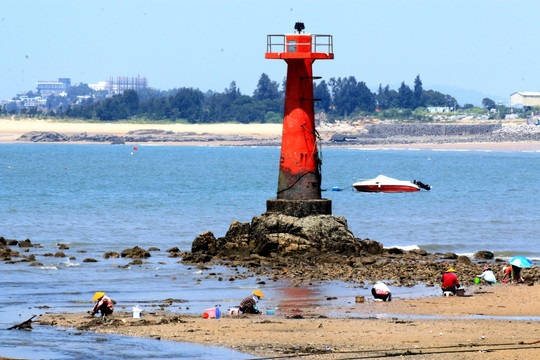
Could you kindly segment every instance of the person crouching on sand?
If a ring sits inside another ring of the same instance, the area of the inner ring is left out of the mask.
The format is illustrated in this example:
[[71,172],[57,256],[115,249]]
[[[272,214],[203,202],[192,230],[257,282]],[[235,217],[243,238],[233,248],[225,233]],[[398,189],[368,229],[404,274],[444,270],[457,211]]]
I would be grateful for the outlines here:
[[257,304],[260,299],[264,297],[264,295],[261,290],[254,290],[251,295],[245,298],[241,303],[239,309],[240,313],[255,314],[262,314],[262,312],[257,308]]
[[373,296],[374,296],[375,300],[390,301],[391,301],[391,292],[387,285],[380,281],[377,281],[371,291]]
[[482,274],[476,276],[479,278],[482,278],[485,283],[489,285],[496,284],[497,281],[495,276],[492,270],[487,266],[484,269]]
[[442,278],[441,280],[442,284],[441,288],[444,296],[446,292],[450,292],[454,295],[456,295],[457,291],[457,290],[460,286],[459,282],[455,273],[456,271],[455,269],[451,268],[444,273]]
[[91,317],[100,312],[104,316],[111,315],[114,310],[114,301],[106,296],[104,292],[96,292],[93,297],[93,301],[97,301],[93,308],[89,313]]

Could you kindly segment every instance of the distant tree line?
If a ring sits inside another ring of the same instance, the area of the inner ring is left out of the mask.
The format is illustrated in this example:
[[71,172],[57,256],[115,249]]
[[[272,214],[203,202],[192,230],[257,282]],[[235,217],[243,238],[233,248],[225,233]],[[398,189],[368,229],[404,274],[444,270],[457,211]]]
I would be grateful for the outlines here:
[[[68,90],[68,96],[50,96],[47,101],[48,116],[96,119],[107,122],[129,119],[143,119],[157,121],[173,121],[193,123],[220,123],[227,122],[250,123],[276,123],[282,121],[284,92],[276,81],[272,81],[264,72],[260,77],[256,88],[251,96],[242,94],[234,81],[222,92],[209,91],[205,93],[195,88],[182,88],[165,91],[148,88],[139,91],[127,90],[120,94],[107,98],[105,92],[96,92],[84,84],[73,86]],[[444,107],[454,110],[461,108],[454,97],[432,90],[424,90],[419,75],[414,80],[414,85],[412,89],[403,81],[397,91],[381,84],[375,93],[370,90],[364,82],[356,80],[354,76],[342,78],[330,78],[328,82],[323,80],[314,84],[314,97],[318,99],[315,103],[315,112],[324,111],[329,119],[363,116],[376,116],[380,118],[410,118],[426,107]],[[0,110],[3,115],[9,113],[5,107]],[[491,100],[485,99],[484,106],[489,106]],[[281,86],[283,90],[286,84],[285,78]],[[474,107],[469,104],[462,108]]]

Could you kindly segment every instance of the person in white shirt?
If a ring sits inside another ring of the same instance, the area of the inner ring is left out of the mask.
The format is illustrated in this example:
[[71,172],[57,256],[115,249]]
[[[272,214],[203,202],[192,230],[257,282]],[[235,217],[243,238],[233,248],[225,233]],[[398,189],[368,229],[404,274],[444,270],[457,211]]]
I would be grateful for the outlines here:
[[492,270],[487,266],[484,269],[482,274],[476,276],[479,278],[483,279],[484,283],[489,284],[489,285],[496,284],[497,281],[495,276]]
[[380,281],[377,281],[371,291],[373,296],[374,296],[375,300],[390,301],[391,301],[391,292],[387,285]]

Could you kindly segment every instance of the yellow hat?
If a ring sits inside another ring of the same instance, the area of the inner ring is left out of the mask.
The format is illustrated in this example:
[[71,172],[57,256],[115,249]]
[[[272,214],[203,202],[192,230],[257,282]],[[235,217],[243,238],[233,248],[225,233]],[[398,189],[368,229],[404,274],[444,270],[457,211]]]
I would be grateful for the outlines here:
[[105,294],[104,292],[96,292],[94,295],[92,300],[95,301],[102,298]]
[[260,297],[264,297],[264,295],[261,290],[256,290],[252,292],[252,294],[257,296]]
[[451,268],[446,271],[447,272],[456,272],[456,270],[452,268]]

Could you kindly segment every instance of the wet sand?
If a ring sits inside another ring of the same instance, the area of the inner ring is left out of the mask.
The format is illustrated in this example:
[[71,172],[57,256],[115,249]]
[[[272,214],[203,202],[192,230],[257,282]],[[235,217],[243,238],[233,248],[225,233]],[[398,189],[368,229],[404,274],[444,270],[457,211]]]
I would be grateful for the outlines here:
[[328,309],[290,310],[287,314],[278,309],[275,315],[257,315],[223,316],[219,319],[207,319],[194,315],[163,313],[143,313],[142,319],[132,319],[130,313],[116,313],[109,323],[97,324],[95,319],[85,318],[86,314],[46,314],[39,319],[42,324],[83,329],[100,332],[214,345],[233,349],[251,354],[255,357],[318,359],[367,359],[383,357],[391,355],[403,358],[428,359],[540,359],[540,328],[539,324],[540,308],[540,287],[526,284],[512,285],[478,286],[468,297],[430,297],[411,299],[395,299],[391,302],[376,302],[366,298],[364,303],[357,303],[351,297],[350,305]]

